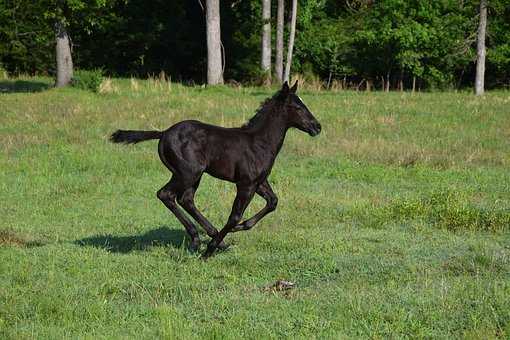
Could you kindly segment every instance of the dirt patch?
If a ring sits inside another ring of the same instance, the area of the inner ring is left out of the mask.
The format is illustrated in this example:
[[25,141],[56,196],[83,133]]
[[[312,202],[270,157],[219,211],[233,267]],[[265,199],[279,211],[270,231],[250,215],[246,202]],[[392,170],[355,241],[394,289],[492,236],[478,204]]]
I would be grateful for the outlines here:
[[42,245],[43,244],[32,239],[22,236],[17,233],[10,230],[0,230],[0,247],[3,246],[29,247],[33,247]]
[[264,287],[264,291],[270,291],[275,292],[289,290],[295,288],[296,284],[292,282],[284,280],[277,280],[275,283],[268,285]]

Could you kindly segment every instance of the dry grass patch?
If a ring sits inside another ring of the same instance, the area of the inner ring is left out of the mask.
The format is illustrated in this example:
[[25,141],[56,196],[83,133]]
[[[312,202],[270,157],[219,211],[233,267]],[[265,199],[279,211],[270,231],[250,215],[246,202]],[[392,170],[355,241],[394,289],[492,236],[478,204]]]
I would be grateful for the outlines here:
[[107,77],[109,78],[105,78],[101,83],[99,87],[99,93],[102,94],[106,94],[119,93],[119,89],[118,86],[114,85],[111,78]]
[[0,230],[0,247],[3,246],[27,247],[32,247],[41,245],[41,243],[29,238],[22,236],[15,232],[10,230]]
[[29,146],[34,145],[49,144],[49,137],[46,135],[44,136],[40,134],[24,134],[20,132],[10,135],[0,136],[0,144],[3,145],[3,151],[5,155],[9,155],[18,150]]

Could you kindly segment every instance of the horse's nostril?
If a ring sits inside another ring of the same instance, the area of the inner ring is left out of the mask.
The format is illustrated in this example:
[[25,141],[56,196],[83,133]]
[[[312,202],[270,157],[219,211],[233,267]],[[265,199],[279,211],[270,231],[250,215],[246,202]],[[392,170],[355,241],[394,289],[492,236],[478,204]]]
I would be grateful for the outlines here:
[[321,124],[319,123],[317,123],[316,127],[318,131],[321,131]]

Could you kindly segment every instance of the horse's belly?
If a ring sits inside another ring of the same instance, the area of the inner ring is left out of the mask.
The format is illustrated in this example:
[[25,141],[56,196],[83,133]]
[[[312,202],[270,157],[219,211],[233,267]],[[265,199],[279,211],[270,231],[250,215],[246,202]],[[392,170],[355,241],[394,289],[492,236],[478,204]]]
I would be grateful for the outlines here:
[[221,157],[210,161],[205,171],[207,173],[214,177],[224,180],[230,181],[235,183],[237,179],[236,176],[236,168],[235,163],[230,160],[227,155],[226,157]]

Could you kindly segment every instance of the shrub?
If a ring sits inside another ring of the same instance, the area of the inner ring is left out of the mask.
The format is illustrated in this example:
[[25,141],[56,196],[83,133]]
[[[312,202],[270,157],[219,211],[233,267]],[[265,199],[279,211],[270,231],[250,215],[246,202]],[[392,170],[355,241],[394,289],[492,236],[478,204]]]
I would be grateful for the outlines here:
[[510,211],[493,207],[491,209],[479,207],[472,204],[466,194],[450,190],[434,192],[430,195],[421,199],[401,200],[396,201],[389,207],[391,212],[390,214],[395,220],[424,219],[440,227],[446,228],[450,230],[469,230],[500,231],[507,230],[510,225]]
[[489,207],[481,207],[473,204],[466,193],[448,189],[429,193],[419,198],[398,198],[385,205],[362,204],[342,213],[342,220],[355,220],[368,228],[381,228],[390,222],[424,221],[434,227],[457,231],[469,230],[474,231],[481,231],[502,232],[510,230],[510,210],[498,207],[494,205]]
[[96,69],[92,70],[77,70],[74,74],[72,80],[72,86],[81,89],[85,90],[89,90],[93,92],[99,92],[101,83],[103,82],[103,71],[100,69]]

